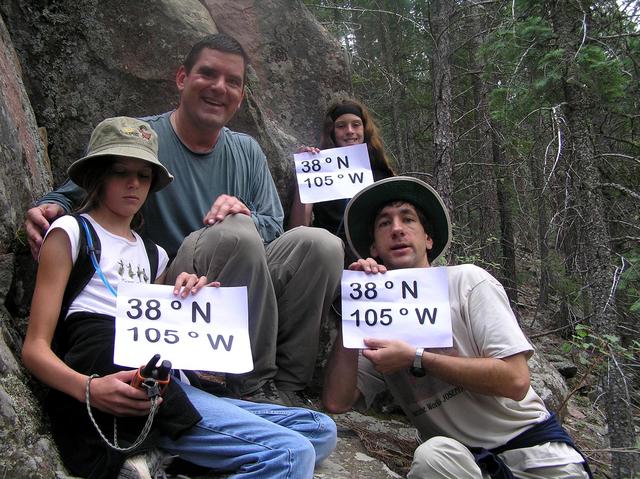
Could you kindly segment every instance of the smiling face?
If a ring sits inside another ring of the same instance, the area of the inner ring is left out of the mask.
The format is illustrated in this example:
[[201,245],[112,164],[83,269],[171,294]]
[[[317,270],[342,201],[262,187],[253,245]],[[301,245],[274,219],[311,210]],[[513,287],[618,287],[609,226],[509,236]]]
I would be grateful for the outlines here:
[[380,258],[388,269],[429,267],[428,252],[433,246],[433,239],[426,233],[415,208],[412,204],[404,202],[394,202],[382,208],[375,218],[373,229],[374,240],[370,250],[371,256]]
[[339,116],[334,122],[334,130],[335,144],[339,147],[347,146],[364,143],[364,128],[362,119],[357,115],[350,113],[346,113]]
[[153,168],[147,161],[126,157],[116,157],[104,181],[100,195],[100,207],[108,210],[115,215],[123,217],[133,217],[141,207],[145,201],[149,192],[153,178]]
[[241,104],[244,93],[244,85],[245,63],[242,56],[208,48],[203,48],[191,69],[187,71],[184,65],[180,67],[176,76],[176,82],[180,95],[180,109],[184,114],[189,123],[189,127],[201,130],[219,130],[231,119]]

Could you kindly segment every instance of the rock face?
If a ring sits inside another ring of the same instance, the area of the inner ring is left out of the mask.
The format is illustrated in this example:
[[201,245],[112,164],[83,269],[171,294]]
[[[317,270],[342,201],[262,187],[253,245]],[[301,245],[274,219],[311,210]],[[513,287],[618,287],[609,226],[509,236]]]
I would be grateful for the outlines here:
[[[118,0],[4,0],[0,5],[0,333],[0,469],[2,477],[54,477],[54,471],[64,470],[42,419],[34,387],[17,360],[25,327],[35,270],[21,231],[24,214],[32,202],[64,180],[67,166],[82,154],[94,125],[106,117],[118,115],[138,116],[163,112],[176,106],[175,71],[192,44],[206,34],[221,31],[235,36],[245,46],[252,60],[244,105],[231,126],[254,136],[265,150],[286,211],[289,201],[287,186],[292,173],[292,154],[297,144],[317,144],[322,114],[329,100],[350,91],[348,69],[337,42],[330,37],[299,2],[290,0],[160,0],[153,2],[122,2]],[[363,452],[354,434],[342,436],[339,451],[316,477],[398,477]]]
[[541,355],[536,353],[529,359],[528,363],[531,374],[531,385],[545,403],[548,409],[554,412],[560,417],[564,416],[565,411],[560,409],[564,400],[569,393],[566,383],[561,375],[553,365]]
[[138,2],[128,3],[125,9],[118,0],[60,1],[56,2],[8,0],[0,7],[24,66],[29,95],[40,125],[47,128],[55,184],[60,184],[65,179],[67,166],[83,152],[93,127],[105,117],[120,115],[140,116],[163,112],[176,106],[175,72],[192,44],[207,34],[219,31],[233,35],[244,45],[251,59],[252,69],[244,107],[233,123],[232,128],[254,135],[265,151],[284,202],[288,202],[286,186],[292,171],[292,153],[297,142],[315,143],[322,114],[329,99],[336,94],[344,94],[349,88],[347,69],[339,47],[299,3],[284,0],[234,1],[161,0],[150,5]]
[[13,317],[7,309],[6,304],[14,278],[15,252],[22,248],[18,230],[23,220],[25,210],[33,199],[51,188],[51,174],[46,158],[44,146],[37,128],[35,118],[21,78],[22,72],[5,24],[0,17],[0,242],[0,409],[0,469],[5,477],[51,477],[53,471],[60,467],[58,455],[42,424],[40,408],[27,384],[27,380],[18,363],[16,354],[20,341],[17,324],[20,320]]

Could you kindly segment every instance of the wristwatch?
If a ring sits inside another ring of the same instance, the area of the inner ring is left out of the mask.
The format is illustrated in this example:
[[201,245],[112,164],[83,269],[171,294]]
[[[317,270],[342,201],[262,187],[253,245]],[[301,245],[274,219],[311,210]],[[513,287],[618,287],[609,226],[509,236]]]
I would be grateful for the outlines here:
[[413,376],[418,377],[423,377],[426,373],[423,367],[422,362],[422,357],[424,352],[424,348],[420,347],[416,349],[413,363],[411,369],[410,367],[410,372]]

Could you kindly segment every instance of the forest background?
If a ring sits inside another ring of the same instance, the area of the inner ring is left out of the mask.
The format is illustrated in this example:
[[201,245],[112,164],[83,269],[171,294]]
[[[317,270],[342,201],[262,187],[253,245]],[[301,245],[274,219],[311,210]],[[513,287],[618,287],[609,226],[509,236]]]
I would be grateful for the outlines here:
[[372,110],[381,127],[388,152],[394,157],[396,172],[422,178],[436,187],[453,213],[455,235],[448,263],[474,262],[490,270],[502,281],[524,327],[534,325],[565,338],[563,348],[589,372],[574,389],[593,398],[594,413],[606,418],[612,455],[611,477],[632,477],[640,473],[637,434],[639,374],[638,370],[640,297],[640,217],[638,184],[640,179],[640,84],[640,5],[635,1],[549,1],[305,0],[305,4],[324,26],[339,39],[349,59],[354,93]]
[[237,37],[252,56],[246,99],[231,127],[255,136],[265,152],[285,208],[290,204],[291,154],[300,143],[312,144],[328,101],[335,96],[354,95],[364,101],[378,119],[397,172],[422,178],[440,190],[454,216],[454,242],[447,259],[450,264],[473,262],[491,271],[505,285],[519,320],[541,356],[561,353],[580,366],[577,375],[568,381],[571,392],[564,423],[573,426],[577,410],[598,444],[591,449],[582,430],[572,431],[596,466],[597,477],[629,478],[640,473],[639,416],[640,221],[638,110],[640,34],[638,1],[621,0],[158,0],[123,4],[120,0],[0,0],[0,472],[1,477],[50,477],[46,471],[57,470],[55,452],[38,417],[39,406],[33,399],[38,390],[17,361],[26,323],[35,265],[24,243],[23,217],[31,202],[64,180],[67,165],[82,154],[93,126],[107,116],[156,114],[176,105],[175,69],[190,46],[204,35],[220,30]]

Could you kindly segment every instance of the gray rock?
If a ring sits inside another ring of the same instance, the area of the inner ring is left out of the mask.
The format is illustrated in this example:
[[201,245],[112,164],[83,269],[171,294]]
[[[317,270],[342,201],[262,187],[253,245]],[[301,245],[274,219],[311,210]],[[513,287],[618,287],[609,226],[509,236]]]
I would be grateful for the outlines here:
[[6,478],[51,478],[54,470],[63,470],[57,451],[52,440],[46,431],[42,418],[41,407],[25,383],[25,379],[22,375],[8,374],[0,377],[0,469]]
[[531,374],[531,384],[533,388],[544,401],[548,409],[555,412],[561,417],[565,414],[565,410],[558,410],[569,392],[566,383],[555,367],[549,361],[536,352],[528,361]]
[[41,422],[38,406],[17,361],[33,284],[34,268],[20,230],[26,209],[38,198],[63,179],[68,165],[83,152],[93,127],[106,116],[155,114],[175,107],[178,97],[174,81],[176,69],[192,44],[205,35],[219,30],[233,34],[244,44],[252,59],[245,105],[231,127],[254,135],[263,146],[283,200],[288,205],[287,189],[292,171],[291,152],[299,142],[315,143],[320,118],[332,94],[349,89],[350,81],[340,47],[298,2],[275,0],[258,2],[238,1],[159,0],[150,8],[147,4],[133,2],[122,8],[121,2],[91,0],[58,2],[10,0],[0,2],[0,369],[4,377],[0,384],[1,468],[4,477],[52,477],[57,469],[64,478],[64,470]]

